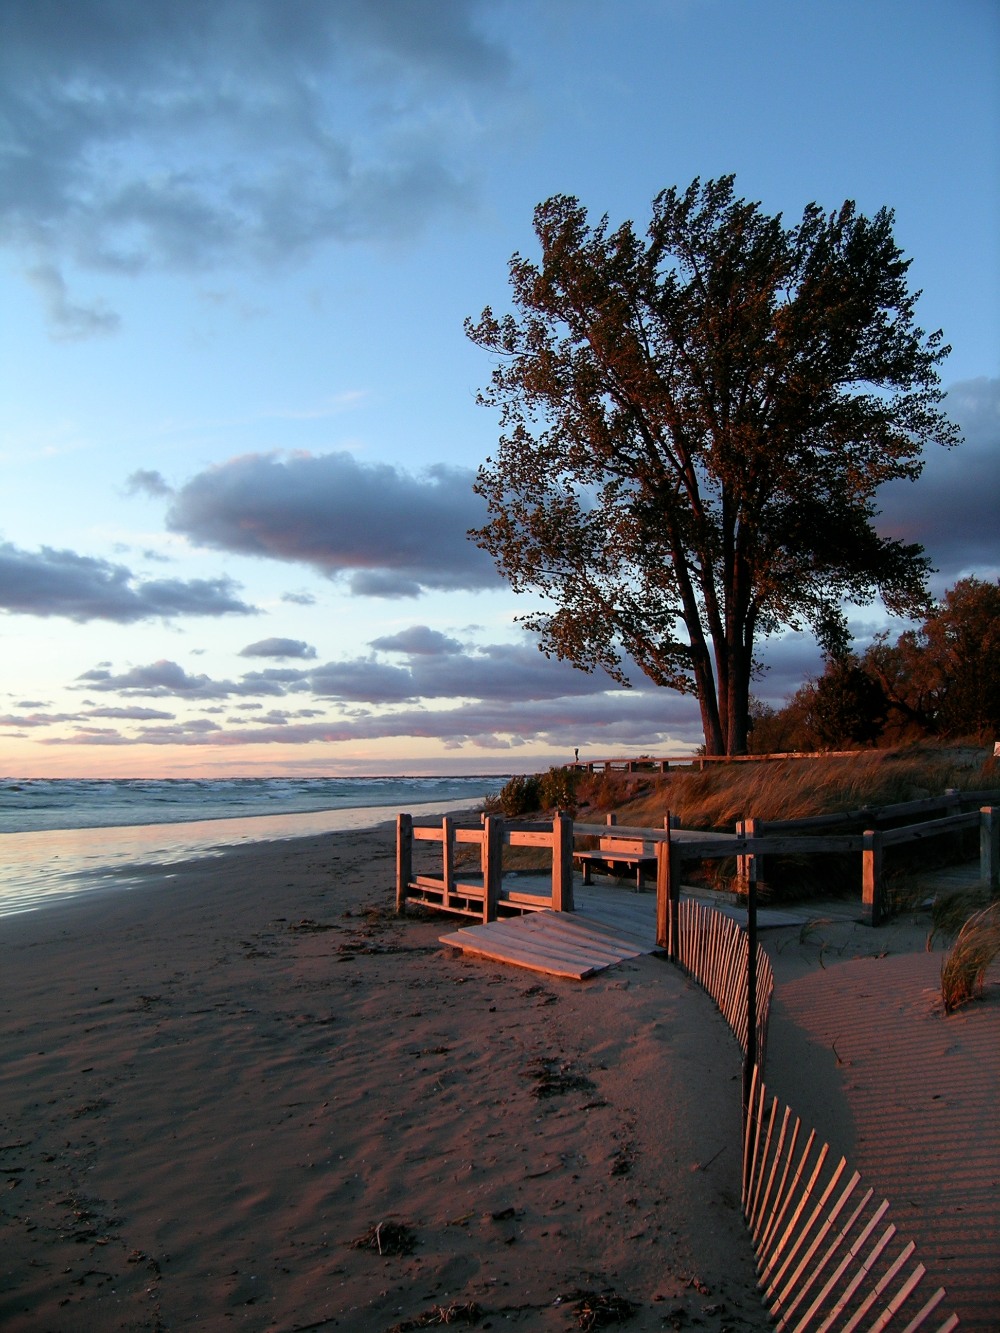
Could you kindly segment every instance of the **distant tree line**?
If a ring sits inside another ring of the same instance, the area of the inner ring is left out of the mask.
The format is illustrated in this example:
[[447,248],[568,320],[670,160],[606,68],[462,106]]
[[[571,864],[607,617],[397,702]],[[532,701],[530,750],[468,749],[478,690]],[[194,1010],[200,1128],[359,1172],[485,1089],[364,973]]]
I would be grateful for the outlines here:
[[893,644],[883,634],[860,655],[850,651],[828,652],[823,673],[800,687],[783,708],[777,710],[755,699],[751,704],[750,752],[759,753],[896,745],[928,738],[951,739],[967,738],[982,742],[1000,739],[1000,584],[971,577],[959,581],[926,615],[919,627],[902,633]]

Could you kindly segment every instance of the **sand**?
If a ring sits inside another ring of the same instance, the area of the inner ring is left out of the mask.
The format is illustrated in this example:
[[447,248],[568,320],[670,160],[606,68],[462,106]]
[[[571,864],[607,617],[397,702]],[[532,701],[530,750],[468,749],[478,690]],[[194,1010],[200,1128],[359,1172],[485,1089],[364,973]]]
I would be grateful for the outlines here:
[[[216,1328],[385,1330],[411,1326],[431,1310],[478,1304],[483,1328],[578,1329],[588,1302],[626,1298],[637,1306],[627,1328],[766,1329],[739,1207],[739,1056],[732,1036],[706,996],[665,960],[644,956],[582,983],[556,981],[498,964],[471,961],[438,943],[447,918],[397,920],[392,910],[393,834],[389,828],[263,845],[138,876],[140,886],[0,920],[0,1235],[0,1328],[37,1331]],[[996,1257],[998,996],[945,1021],[929,995],[940,960],[923,952],[920,926],[907,923],[885,959],[849,959],[871,949],[870,936],[820,945],[818,932],[784,931],[772,941],[779,982],[767,1081],[888,1193],[929,1267],[972,1312],[970,1327],[997,1327]],[[942,1177],[957,1170],[973,1193],[964,1220]],[[917,1039],[887,1061],[886,1033],[916,1028]],[[939,1096],[922,1073],[924,1061],[942,1072]],[[950,1227],[931,1254],[938,1218]],[[954,1149],[946,1172],[940,1137]]]

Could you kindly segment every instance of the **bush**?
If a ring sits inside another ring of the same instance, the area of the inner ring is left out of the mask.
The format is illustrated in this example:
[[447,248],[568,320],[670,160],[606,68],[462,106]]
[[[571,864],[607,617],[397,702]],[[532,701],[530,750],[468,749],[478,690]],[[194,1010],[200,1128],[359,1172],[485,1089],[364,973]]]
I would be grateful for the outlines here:
[[559,809],[571,813],[576,811],[576,788],[578,777],[574,771],[562,768],[550,768],[538,781],[538,808],[542,810]]
[[557,808],[572,813],[576,810],[575,790],[580,776],[566,769],[552,767],[544,775],[514,775],[498,793],[487,798],[484,804],[485,813],[500,813],[510,818],[514,818]]
[[514,775],[496,795],[488,798],[484,805],[487,813],[501,813],[506,816],[512,818],[537,811],[539,807],[539,778],[534,775]]

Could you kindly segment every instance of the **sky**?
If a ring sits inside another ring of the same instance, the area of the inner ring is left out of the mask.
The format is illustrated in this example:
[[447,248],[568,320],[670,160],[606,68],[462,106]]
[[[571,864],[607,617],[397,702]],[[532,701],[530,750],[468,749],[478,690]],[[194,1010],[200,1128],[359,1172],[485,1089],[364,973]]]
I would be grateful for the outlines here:
[[[965,575],[1000,575],[1000,6],[988,0],[461,0],[0,0],[0,773],[12,778],[530,772],[580,756],[683,753],[702,740],[696,704],[637,680],[631,690],[543,656],[515,619],[528,610],[465,533],[485,518],[471,482],[499,438],[496,416],[475,402],[492,366],[462,331],[465,318],[507,305],[510,255],[536,256],[533,207],[558,192],[643,231],[659,190],[735,172],[737,193],[794,222],[807,203],[892,209],[924,329],[942,328],[953,350],[942,370],[949,413],[966,438],[956,451],[933,450],[918,483],[895,484],[883,497],[883,531],[925,543],[938,594]],[[821,665],[812,639],[788,632],[766,643],[755,694],[777,706]],[[855,609],[850,620],[860,647],[886,623],[876,608]]]

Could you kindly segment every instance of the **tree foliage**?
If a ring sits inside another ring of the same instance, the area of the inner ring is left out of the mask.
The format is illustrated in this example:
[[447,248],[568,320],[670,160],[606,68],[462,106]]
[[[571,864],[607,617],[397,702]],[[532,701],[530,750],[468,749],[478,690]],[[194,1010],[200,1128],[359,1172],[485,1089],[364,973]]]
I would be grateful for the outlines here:
[[751,736],[754,753],[767,753],[880,743],[888,745],[928,739],[993,741],[1000,738],[1000,583],[969,577],[960,581],[929,608],[921,624],[900,634],[894,644],[883,634],[860,656],[830,657],[820,678],[805,682],[779,711],[753,700],[754,727]]
[[466,332],[497,361],[480,402],[500,410],[500,447],[479,471],[477,490],[487,500],[491,519],[472,537],[492,554],[515,590],[540,593],[546,609],[522,617],[545,651],[627,684],[630,658],[654,682],[698,698],[708,754],[744,752],[755,641],[783,626],[811,626],[826,647],[842,651],[847,637],[840,603],[881,597],[893,612],[912,613],[924,603],[927,563],[919,547],[880,537],[873,526],[876,488],[886,480],[918,476],[923,445],[959,438],[942,413],[937,367],[947,353],[940,332],[928,336],[916,325],[905,260],[893,239],[891,211],[866,218],[849,201],[831,214],[811,203],[793,227],[735,196],[733,176],[659,193],[644,241],[628,222],[612,231],[606,216],[593,225],[577,199],[555,195],[534,212],[541,263],[514,254],[510,267],[513,313],[497,316],[488,307]]
[[865,671],[853,655],[837,660],[832,660],[811,691],[805,720],[818,748],[840,749],[860,745],[874,745],[883,732],[888,710],[886,697],[880,683]]
[[971,577],[959,581],[928,613],[920,627],[903,633],[893,646],[882,639],[868,649],[861,661],[864,670],[879,684],[896,719],[896,734],[995,739],[1000,736],[1000,584]]

